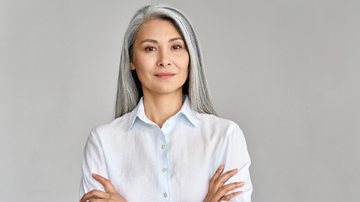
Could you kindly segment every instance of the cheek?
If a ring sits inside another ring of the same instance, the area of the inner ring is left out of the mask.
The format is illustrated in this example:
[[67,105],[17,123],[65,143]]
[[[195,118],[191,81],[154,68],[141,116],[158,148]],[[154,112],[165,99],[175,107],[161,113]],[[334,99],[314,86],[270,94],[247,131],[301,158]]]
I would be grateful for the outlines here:
[[178,67],[182,69],[188,68],[189,64],[189,56],[187,52],[188,51],[181,51],[183,52],[178,52],[174,54],[173,58],[174,58]]
[[151,73],[152,68],[154,64],[154,59],[150,57],[145,57],[140,55],[140,56],[135,57],[133,62],[137,72],[138,76],[148,73]]
[[188,54],[184,54],[184,55],[181,60],[180,63],[181,61],[181,66],[185,73],[188,73],[189,69],[190,62],[189,57],[189,55]]

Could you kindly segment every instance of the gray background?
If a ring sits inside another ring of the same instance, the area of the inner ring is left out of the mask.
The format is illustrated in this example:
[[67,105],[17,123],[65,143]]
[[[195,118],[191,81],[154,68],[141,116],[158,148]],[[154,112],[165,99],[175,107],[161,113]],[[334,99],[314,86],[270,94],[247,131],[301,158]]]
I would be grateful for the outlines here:
[[[178,7],[191,19],[198,34],[203,48],[209,84],[215,106],[220,116],[236,121],[245,133],[252,161],[251,171],[254,187],[253,202],[358,202],[360,186],[359,139],[359,111],[360,95],[359,91],[360,43],[360,1],[334,0],[286,0],[197,1],[171,0],[162,2]],[[119,58],[124,30],[137,8],[152,1],[88,0],[0,0],[0,135],[1,183],[0,191],[1,201],[25,201],[48,202],[77,201],[80,176],[80,162],[85,141],[92,127],[112,120],[113,114]]]

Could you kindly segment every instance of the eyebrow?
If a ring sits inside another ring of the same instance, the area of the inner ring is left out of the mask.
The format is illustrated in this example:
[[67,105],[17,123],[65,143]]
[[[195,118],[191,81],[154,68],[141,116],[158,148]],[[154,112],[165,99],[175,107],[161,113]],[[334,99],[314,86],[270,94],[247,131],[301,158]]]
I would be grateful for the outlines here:
[[[140,44],[144,43],[145,42],[157,43],[159,42],[153,39],[145,39],[141,41]],[[182,37],[174,37],[176,38],[172,38],[168,41],[170,42],[178,40],[183,40]]]

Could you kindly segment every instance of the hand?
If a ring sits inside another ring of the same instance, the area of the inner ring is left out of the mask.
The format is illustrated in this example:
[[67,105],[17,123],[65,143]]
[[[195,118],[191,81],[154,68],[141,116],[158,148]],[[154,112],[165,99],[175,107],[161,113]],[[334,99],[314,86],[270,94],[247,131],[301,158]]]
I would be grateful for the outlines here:
[[217,170],[210,180],[208,192],[205,199],[204,198],[204,202],[212,202],[227,201],[234,197],[235,196],[241,193],[241,191],[230,193],[232,194],[226,194],[230,191],[240,187],[244,186],[244,182],[236,182],[225,185],[223,184],[227,181],[239,171],[236,169],[230,170],[223,174],[222,173],[224,170],[224,165],[222,164]]
[[126,201],[121,195],[117,193],[114,187],[111,182],[107,179],[101,176],[96,174],[92,174],[93,178],[102,184],[105,190],[105,192],[101,191],[95,189],[85,194],[80,200],[80,202],[88,202],[86,201],[95,202],[126,202]]

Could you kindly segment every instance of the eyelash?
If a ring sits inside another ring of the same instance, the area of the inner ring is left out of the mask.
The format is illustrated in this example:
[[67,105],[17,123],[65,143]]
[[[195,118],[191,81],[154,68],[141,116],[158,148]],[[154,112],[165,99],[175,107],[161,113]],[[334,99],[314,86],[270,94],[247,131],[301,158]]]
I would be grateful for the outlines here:
[[[172,48],[177,49],[181,49],[182,47],[182,46],[177,44],[173,46],[172,47]],[[179,48],[174,48],[174,47],[178,47]]]
[[[145,47],[145,51],[150,52],[155,51],[153,50],[148,50],[151,49],[157,49],[155,47],[149,46],[147,47]],[[182,47],[181,45],[175,44],[177,45],[173,45],[172,48],[176,50],[179,49],[183,48]]]
[[150,50],[149,49],[153,48],[151,49],[155,49],[155,47],[152,47],[148,46],[150,47],[145,47],[145,51],[148,52],[153,52]]

